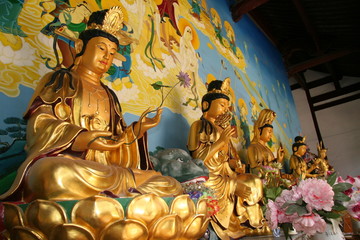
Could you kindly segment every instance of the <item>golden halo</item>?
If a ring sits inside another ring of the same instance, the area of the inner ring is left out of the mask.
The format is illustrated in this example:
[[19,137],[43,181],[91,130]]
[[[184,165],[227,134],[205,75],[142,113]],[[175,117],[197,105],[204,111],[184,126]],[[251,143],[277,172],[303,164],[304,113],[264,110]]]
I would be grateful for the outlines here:
[[230,32],[234,33],[234,31],[231,25],[228,21],[224,21],[224,26],[227,31],[232,31]]
[[213,8],[210,9],[211,16],[212,18],[218,20],[220,25],[221,23],[221,19],[217,11]]
[[192,44],[194,49],[198,49],[200,45],[200,43],[197,32],[196,31],[192,24],[185,19],[186,18],[181,18],[178,22],[178,27],[181,34],[182,36],[184,33],[184,31],[187,25],[188,26],[191,28],[193,35]]

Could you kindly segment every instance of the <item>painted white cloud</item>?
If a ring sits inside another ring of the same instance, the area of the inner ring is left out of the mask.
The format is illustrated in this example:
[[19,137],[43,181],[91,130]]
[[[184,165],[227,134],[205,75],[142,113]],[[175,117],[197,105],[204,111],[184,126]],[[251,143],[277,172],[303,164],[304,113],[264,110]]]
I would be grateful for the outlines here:
[[5,64],[13,64],[19,66],[32,66],[35,59],[35,49],[31,48],[29,44],[23,41],[22,45],[24,46],[19,50],[15,51],[9,46],[4,46],[0,41],[0,61]]

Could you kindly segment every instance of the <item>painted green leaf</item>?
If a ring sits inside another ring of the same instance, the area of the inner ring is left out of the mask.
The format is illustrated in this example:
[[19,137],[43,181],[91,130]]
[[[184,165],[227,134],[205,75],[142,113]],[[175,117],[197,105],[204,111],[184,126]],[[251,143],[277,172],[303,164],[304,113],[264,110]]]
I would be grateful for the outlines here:
[[15,117],[9,117],[4,119],[4,123],[9,124],[16,124],[20,123],[20,120],[22,119]]
[[160,88],[164,85],[162,85],[162,81],[158,81],[150,85],[156,90],[162,89]]
[[101,4],[102,0],[96,0],[96,2],[99,8],[102,9],[102,2]]

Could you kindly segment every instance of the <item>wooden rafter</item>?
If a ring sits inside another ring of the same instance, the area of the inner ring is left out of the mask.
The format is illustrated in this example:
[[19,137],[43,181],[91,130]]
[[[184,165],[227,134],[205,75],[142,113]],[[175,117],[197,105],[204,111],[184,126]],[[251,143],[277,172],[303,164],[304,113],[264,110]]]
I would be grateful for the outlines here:
[[[331,75],[309,82],[306,83],[307,88],[310,89],[318,87],[329,83],[333,82],[334,78],[335,77]],[[295,90],[301,88],[301,85],[297,83],[292,85],[291,86],[291,90]],[[337,76],[337,79],[338,81],[342,79],[342,76]]]
[[232,17],[235,22],[237,22],[241,19],[244,14],[246,14],[252,10],[256,8],[269,1],[270,0],[244,0],[242,1],[237,3],[233,6],[231,8]]
[[355,92],[360,90],[360,82],[359,82],[339,89],[322,94],[312,97],[311,98],[312,103],[316,103],[324,101],[337,97],[347,94]]
[[337,51],[322,55],[306,61],[299,63],[289,67],[288,70],[288,75],[291,76],[295,74],[296,73],[301,72],[315,66],[326,63],[345,56],[350,54],[356,52],[355,50],[341,50]]

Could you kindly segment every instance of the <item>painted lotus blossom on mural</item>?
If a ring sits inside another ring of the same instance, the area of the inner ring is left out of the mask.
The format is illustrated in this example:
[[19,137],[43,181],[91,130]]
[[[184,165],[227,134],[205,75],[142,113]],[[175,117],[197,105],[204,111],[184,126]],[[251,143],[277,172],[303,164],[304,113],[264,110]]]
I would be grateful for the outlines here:
[[351,199],[343,193],[351,187],[351,184],[344,182],[335,183],[336,181],[336,174],[331,174],[327,180],[312,178],[306,179],[293,186],[288,190],[284,190],[273,200],[269,200],[266,209],[265,215],[271,229],[276,229],[279,227],[283,229],[287,239],[289,236],[289,230],[293,228],[300,232],[309,236],[319,233],[325,232],[327,223],[331,222],[331,219],[335,219],[340,218],[346,209],[345,204]]

